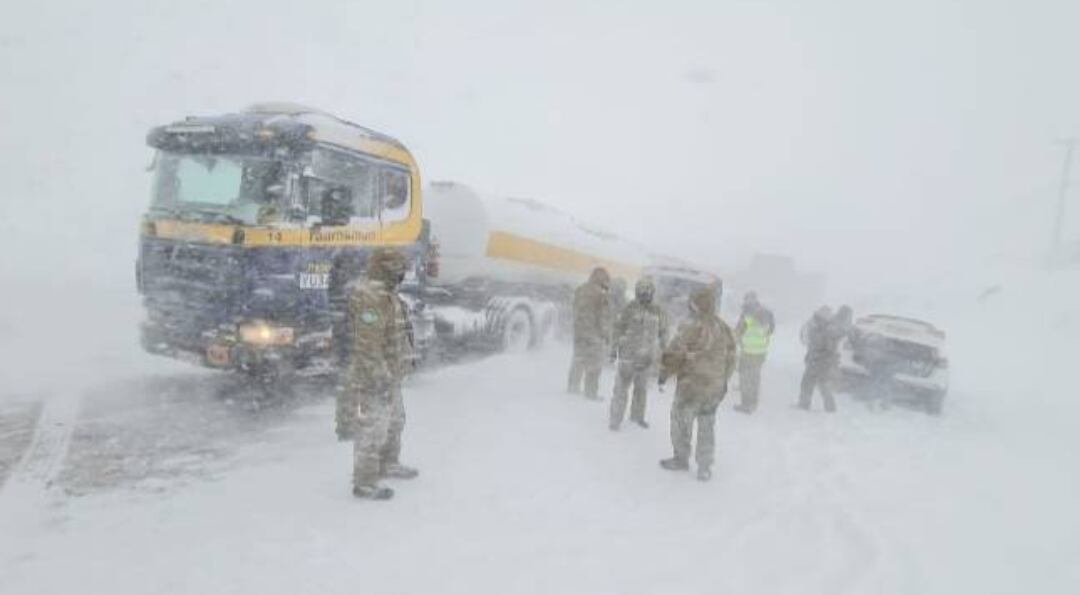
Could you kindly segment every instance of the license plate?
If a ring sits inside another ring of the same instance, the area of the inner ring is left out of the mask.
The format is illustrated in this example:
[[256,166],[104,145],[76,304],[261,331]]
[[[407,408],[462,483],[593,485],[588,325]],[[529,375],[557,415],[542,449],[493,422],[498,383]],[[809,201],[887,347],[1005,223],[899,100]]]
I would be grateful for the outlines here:
[[230,350],[228,346],[215,344],[209,346],[207,349],[207,360],[212,365],[220,367],[227,367],[230,363]]

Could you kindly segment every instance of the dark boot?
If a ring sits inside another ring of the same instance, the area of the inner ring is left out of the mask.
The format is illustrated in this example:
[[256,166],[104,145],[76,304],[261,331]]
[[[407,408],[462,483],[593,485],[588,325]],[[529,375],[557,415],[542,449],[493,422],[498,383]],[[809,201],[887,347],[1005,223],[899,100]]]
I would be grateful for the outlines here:
[[376,485],[358,485],[353,487],[353,495],[357,498],[361,499],[380,500],[390,500],[394,495],[393,489],[387,487]]
[[659,462],[660,465],[663,469],[671,471],[685,471],[690,469],[687,461],[673,457],[672,458],[664,459]]

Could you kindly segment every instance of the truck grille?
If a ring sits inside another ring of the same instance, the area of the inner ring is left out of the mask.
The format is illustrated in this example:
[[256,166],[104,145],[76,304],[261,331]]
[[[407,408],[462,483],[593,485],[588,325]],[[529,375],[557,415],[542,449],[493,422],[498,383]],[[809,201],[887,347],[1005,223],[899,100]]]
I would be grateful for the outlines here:
[[160,322],[168,321],[190,328],[207,328],[223,321],[229,317],[245,287],[244,272],[238,249],[230,246],[210,246],[161,240],[155,241],[144,240],[141,257],[141,286],[150,315]]

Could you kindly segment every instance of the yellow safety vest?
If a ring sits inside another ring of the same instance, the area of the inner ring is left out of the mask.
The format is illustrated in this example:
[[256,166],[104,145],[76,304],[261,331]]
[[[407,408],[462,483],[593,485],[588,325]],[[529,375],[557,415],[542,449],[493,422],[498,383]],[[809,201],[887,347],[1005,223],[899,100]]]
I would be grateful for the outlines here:
[[771,337],[766,328],[762,325],[752,316],[746,316],[744,319],[745,326],[741,341],[741,347],[744,354],[751,355],[763,355],[767,353],[769,346]]

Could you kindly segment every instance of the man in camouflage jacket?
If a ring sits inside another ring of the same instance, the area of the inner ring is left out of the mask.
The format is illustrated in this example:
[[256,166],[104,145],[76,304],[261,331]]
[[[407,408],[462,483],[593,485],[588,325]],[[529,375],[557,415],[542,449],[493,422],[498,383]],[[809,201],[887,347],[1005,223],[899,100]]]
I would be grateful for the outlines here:
[[575,290],[573,301],[574,335],[574,349],[573,358],[568,378],[568,392],[579,393],[584,376],[586,398],[598,399],[599,380],[606,347],[609,341],[611,320],[608,292],[610,277],[605,268],[599,267],[593,270],[588,281]]
[[696,461],[698,466],[698,479],[704,481],[710,479],[715,447],[714,428],[717,408],[726,394],[728,382],[734,370],[736,346],[731,328],[715,314],[716,298],[712,289],[698,289],[690,297],[690,318],[681,326],[677,335],[665,352],[661,360],[660,385],[673,375],[677,377],[677,386],[671,412],[671,434],[674,456],[661,461],[659,465],[668,470],[688,470],[691,451],[691,438],[695,421],[697,425]]
[[633,397],[630,416],[631,421],[644,428],[648,427],[645,416],[648,374],[659,361],[660,353],[666,343],[668,330],[666,313],[653,301],[655,290],[653,282],[647,278],[643,278],[635,285],[635,299],[622,309],[615,322],[611,358],[613,362],[618,362],[617,373],[610,410],[609,425],[612,430],[619,430],[625,414],[629,388],[633,385]]
[[397,289],[404,276],[407,264],[405,257],[398,251],[389,249],[375,249],[368,262],[366,280],[353,290],[349,298],[347,320],[351,333],[351,358],[345,389],[357,404],[354,435],[354,495],[362,498],[387,499],[393,496],[393,490],[378,483],[381,477],[410,479],[418,475],[416,470],[400,464],[401,438],[405,423],[405,415],[401,384],[412,363],[412,344],[407,307],[397,293]]

